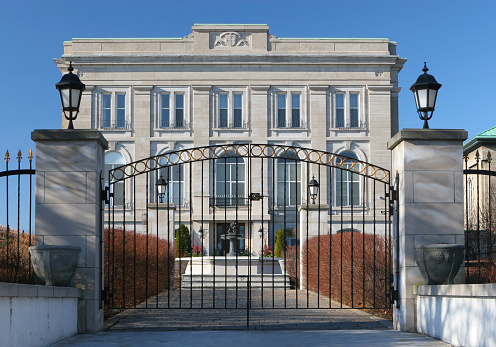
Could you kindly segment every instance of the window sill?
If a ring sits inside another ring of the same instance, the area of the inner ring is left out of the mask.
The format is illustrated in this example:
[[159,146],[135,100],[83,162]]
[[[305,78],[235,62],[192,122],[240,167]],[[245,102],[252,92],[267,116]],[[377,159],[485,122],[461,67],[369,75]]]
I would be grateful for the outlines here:
[[359,131],[360,132],[365,132],[369,130],[367,128],[359,127],[341,127],[339,128],[333,128],[329,129],[332,131],[349,132],[355,132]]
[[170,127],[172,128],[154,128],[153,131],[158,132],[181,132],[190,131],[192,130],[188,127],[175,128]]
[[112,132],[121,133],[130,132],[133,130],[129,128],[98,128],[99,131],[104,132]]
[[249,129],[248,127],[238,128],[239,127],[233,128],[227,127],[223,128],[225,127],[220,128],[216,127],[211,129],[214,131],[223,132],[233,132],[231,131],[241,132],[248,131]]
[[296,132],[307,131],[310,130],[306,127],[284,127],[286,128],[280,127],[275,127],[270,129],[273,131],[285,131]]

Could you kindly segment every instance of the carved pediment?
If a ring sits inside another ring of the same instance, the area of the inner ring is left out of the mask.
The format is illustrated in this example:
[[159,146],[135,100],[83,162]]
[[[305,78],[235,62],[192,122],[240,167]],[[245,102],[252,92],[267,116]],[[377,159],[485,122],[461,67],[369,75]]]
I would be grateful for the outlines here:
[[237,32],[232,31],[230,32],[224,32],[217,35],[213,44],[213,48],[220,47],[250,47],[249,36],[245,33],[241,34]]

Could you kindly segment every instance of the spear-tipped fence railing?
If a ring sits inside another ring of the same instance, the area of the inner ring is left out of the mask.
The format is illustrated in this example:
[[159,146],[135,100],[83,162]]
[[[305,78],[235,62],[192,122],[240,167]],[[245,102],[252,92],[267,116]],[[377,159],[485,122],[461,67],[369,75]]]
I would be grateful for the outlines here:
[[[33,169],[33,151],[30,149],[28,154],[29,168],[21,168],[21,163],[23,158],[21,150],[18,151],[17,158],[17,164],[15,169],[9,168],[9,163],[11,159],[8,149],[5,155],[5,160],[6,166],[5,171],[0,171],[0,178],[4,178],[5,182],[5,198],[5,211],[2,211],[2,215],[5,219],[0,225],[0,282],[25,283],[33,283],[34,279],[28,247],[34,245],[34,232],[32,223],[33,209],[33,177],[35,174],[35,169]],[[27,202],[24,198],[24,193],[28,195]],[[21,179],[21,177],[27,177],[27,183],[25,179]]]

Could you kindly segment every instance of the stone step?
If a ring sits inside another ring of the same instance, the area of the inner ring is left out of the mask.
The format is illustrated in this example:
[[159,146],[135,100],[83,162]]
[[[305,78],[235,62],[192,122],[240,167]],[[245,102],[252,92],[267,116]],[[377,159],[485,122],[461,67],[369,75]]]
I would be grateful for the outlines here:
[[[242,287],[247,287],[248,283],[248,276],[244,275],[237,275],[239,276],[231,275],[226,276],[224,275],[202,275],[190,275],[183,275],[181,286],[183,288],[209,288]],[[275,274],[274,276],[270,275],[252,275],[250,278],[250,288],[261,288],[263,283],[263,288],[290,288],[290,280],[289,275]]]

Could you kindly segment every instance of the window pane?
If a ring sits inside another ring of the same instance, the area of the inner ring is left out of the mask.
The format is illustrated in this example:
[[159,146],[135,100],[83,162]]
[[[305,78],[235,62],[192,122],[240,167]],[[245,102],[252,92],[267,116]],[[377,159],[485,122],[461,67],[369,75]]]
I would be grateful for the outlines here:
[[219,127],[224,128],[228,127],[228,116],[227,109],[220,109],[219,114]]
[[175,94],[175,126],[176,128],[180,128],[184,127],[184,94]]
[[344,94],[336,94],[336,122],[335,126],[338,128],[344,127],[345,125],[344,112]]
[[350,94],[350,127],[359,127],[358,107],[358,94]]
[[117,108],[122,109],[124,108],[125,110],[125,94],[117,94]]
[[236,93],[233,95],[234,99],[234,106],[235,110],[236,108],[241,109],[242,107],[242,94],[238,93]]
[[110,108],[111,106],[111,95],[109,94],[103,94],[102,96],[102,100],[103,108]]
[[358,94],[350,94],[350,108],[358,108]]
[[300,110],[298,109],[292,109],[292,122],[291,126],[294,128],[299,128],[300,126]]
[[242,110],[240,109],[234,109],[234,127],[237,128],[242,128]]
[[116,118],[115,127],[118,128],[125,128],[125,94],[116,94],[117,102],[116,101],[117,106],[116,113]]
[[277,107],[278,109],[283,108],[285,109],[286,107],[286,94],[280,93],[278,94],[277,95]]
[[117,116],[116,123],[115,127],[118,128],[124,128],[126,127],[125,116],[125,110],[118,109],[117,112]]
[[114,196],[113,199],[113,204],[119,206],[123,206],[124,204],[124,182],[118,182],[113,184],[112,184]]
[[228,95],[226,94],[219,94],[219,107],[227,109],[228,107]]
[[170,95],[168,94],[162,94],[161,97],[161,125],[159,125],[163,128],[168,128],[170,125]]
[[184,108],[184,94],[178,93],[179,94],[175,94],[175,107],[178,108]]
[[175,126],[176,128],[180,128],[184,127],[183,112],[183,110],[181,109],[176,109],[175,120]]
[[344,109],[337,109],[336,112],[336,127],[340,128],[343,127],[344,127]]
[[280,206],[284,206],[285,204],[285,199],[284,201],[285,195],[284,188],[285,184],[283,182],[279,182],[277,185],[277,204]]
[[277,124],[278,127],[286,127],[286,114],[285,109],[278,109],[278,114],[277,112],[278,117]]
[[244,181],[245,179],[245,167],[244,163],[242,164],[237,164],[237,180],[240,181]]
[[359,127],[358,113],[358,109],[350,109],[350,127]]
[[102,122],[101,127],[104,128],[110,128],[111,114],[111,95],[109,94],[103,94],[102,97]]

